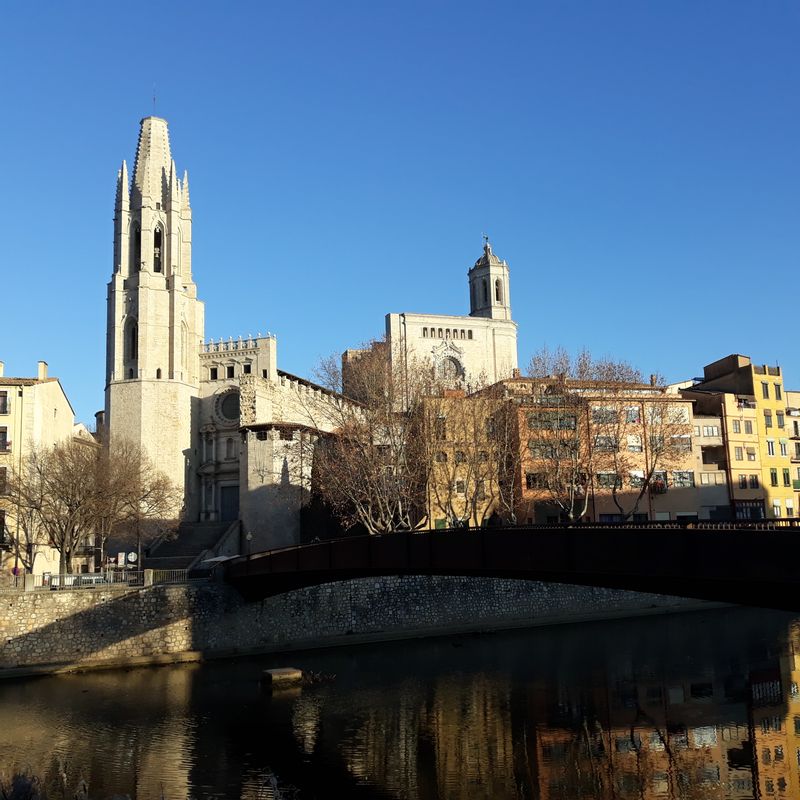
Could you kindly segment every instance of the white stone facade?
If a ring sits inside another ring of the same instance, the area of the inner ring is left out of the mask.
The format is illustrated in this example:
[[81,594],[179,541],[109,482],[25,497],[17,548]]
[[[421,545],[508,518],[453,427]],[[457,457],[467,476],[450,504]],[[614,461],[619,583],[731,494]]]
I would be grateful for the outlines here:
[[386,315],[386,340],[391,349],[393,363],[406,367],[428,361],[441,379],[469,387],[489,385],[514,376],[518,367],[517,344],[517,324],[511,319],[509,265],[493,254],[490,244],[486,241],[483,254],[469,271],[470,301],[470,316],[453,316],[405,313],[395,313]]

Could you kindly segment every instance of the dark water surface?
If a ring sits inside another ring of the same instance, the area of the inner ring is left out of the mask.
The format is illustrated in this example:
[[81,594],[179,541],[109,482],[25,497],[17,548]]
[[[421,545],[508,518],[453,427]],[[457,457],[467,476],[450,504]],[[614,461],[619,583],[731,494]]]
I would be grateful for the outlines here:
[[[287,798],[497,798],[782,798],[800,798],[800,663],[800,620],[787,614],[749,609],[727,610],[276,656],[204,664],[42,678],[0,684],[0,776],[25,771],[40,776],[51,797],[71,796],[80,777],[87,779],[92,800],[124,794],[137,798],[273,798],[275,779]],[[271,666],[295,666],[337,676],[330,682],[270,694],[259,687],[260,671]],[[67,795],[60,789],[58,764],[65,762]]]

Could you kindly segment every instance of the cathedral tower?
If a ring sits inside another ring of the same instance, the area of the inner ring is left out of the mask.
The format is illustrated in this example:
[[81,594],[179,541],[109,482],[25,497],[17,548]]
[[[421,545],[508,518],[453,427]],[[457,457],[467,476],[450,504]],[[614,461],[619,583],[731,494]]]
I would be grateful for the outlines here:
[[191,496],[194,454],[192,421],[199,385],[199,356],[204,330],[204,306],[197,298],[191,270],[192,220],[187,173],[181,181],[171,157],[167,122],[154,116],[142,119],[131,185],[125,161],[118,173],[114,222],[114,269],[108,288],[106,388],[106,421],[111,441],[127,439],[141,446],[161,470],[185,491],[187,509],[191,514],[197,501]]
[[470,316],[477,317],[486,317],[499,320],[511,320],[509,268],[505,260],[501,260],[493,253],[490,243],[486,240],[484,246],[484,253],[475,263],[468,273],[470,289]]

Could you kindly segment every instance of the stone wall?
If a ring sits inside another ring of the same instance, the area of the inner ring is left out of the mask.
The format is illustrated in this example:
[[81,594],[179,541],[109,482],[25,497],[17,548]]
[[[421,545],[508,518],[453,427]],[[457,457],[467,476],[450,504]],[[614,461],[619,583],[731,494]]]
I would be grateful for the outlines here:
[[312,587],[246,604],[233,588],[215,583],[153,587],[137,590],[113,589],[0,594],[0,670],[31,671],[42,668],[107,666],[220,656],[235,653],[290,649],[473,630],[482,630],[681,610],[706,605],[697,601],[615,590],[500,579],[410,576],[362,579]]

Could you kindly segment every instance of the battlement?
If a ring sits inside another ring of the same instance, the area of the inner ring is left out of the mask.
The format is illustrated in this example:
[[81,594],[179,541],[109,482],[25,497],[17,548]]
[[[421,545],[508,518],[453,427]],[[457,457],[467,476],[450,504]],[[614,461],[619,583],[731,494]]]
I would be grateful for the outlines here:
[[239,336],[236,340],[231,337],[227,340],[221,339],[216,342],[212,339],[201,344],[201,354],[249,351],[255,351],[269,342],[277,339],[274,334],[268,332],[264,335],[259,333],[255,338],[250,335],[246,337]]

